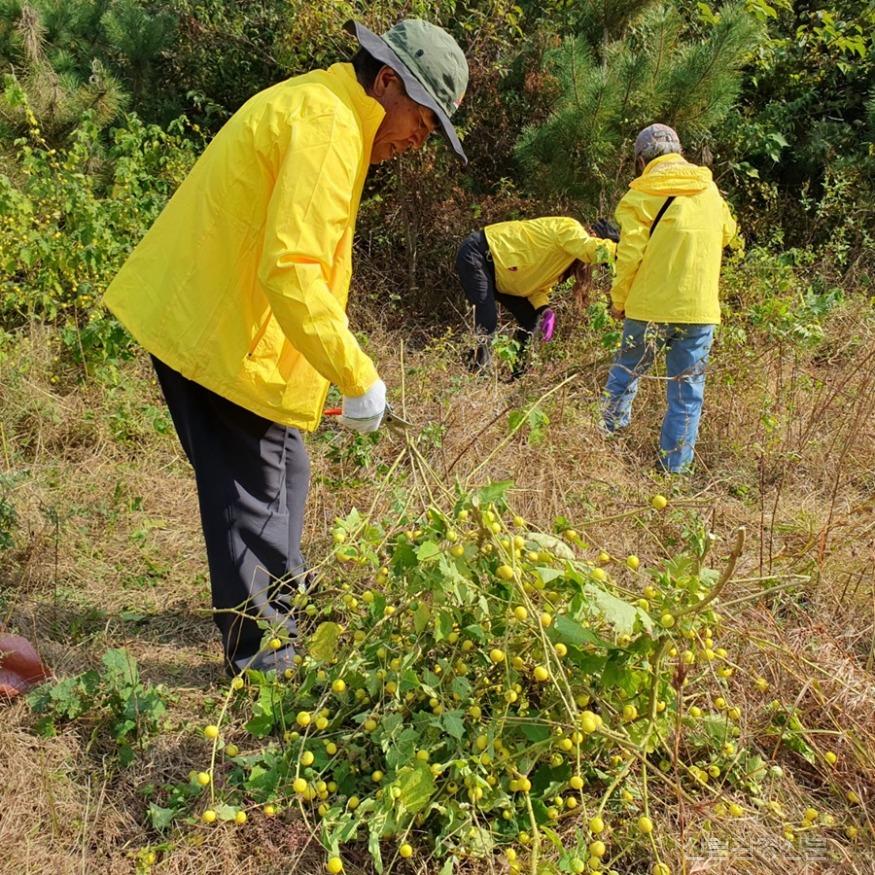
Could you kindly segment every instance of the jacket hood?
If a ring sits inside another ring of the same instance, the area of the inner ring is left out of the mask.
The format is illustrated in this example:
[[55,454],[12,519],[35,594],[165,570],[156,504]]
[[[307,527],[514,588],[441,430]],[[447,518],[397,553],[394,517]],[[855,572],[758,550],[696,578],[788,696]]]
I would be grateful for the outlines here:
[[648,164],[641,175],[630,183],[630,188],[645,194],[664,196],[687,196],[699,194],[712,184],[712,175],[709,168],[691,164],[677,154],[659,156]]

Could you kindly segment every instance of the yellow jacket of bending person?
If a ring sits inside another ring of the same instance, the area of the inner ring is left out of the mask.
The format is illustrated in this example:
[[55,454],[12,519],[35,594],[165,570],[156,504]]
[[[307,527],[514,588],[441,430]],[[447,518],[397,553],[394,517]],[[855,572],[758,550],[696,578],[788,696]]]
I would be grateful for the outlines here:
[[229,400],[275,422],[310,430],[318,425],[330,381],[349,397],[363,394],[377,379],[377,371],[350,331],[345,311],[352,270],[352,238],[373,141],[385,111],[360,87],[351,64],[338,64],[278,84],[252,97],[218,133],[108,288],[104,301],[142,346],[170,367]]
[[[615,216],[622,232],[617,248],[616,271],[611,293],[613,305],[631,319],[659,323],[716,324],[720,323],[719,280],[723,249],[735,235],[737,227],[727,204],[717,189],[709,169],[690,164],[678,154],[659,156],[647,164],[641,176],[634,180],[618,205]],[[675,196],[651,237],[649,229],[668,196]]]
[[590,236],[579,222],[569,217],[545,217],[531,220],[509,221],[486,226],[484,230],[495,265],[497,291],[510,295],[528,298],[535,309],[546,305],[552,288],[575,260],[590,263],[609,263],[614,259],[615,245],[612,241]]

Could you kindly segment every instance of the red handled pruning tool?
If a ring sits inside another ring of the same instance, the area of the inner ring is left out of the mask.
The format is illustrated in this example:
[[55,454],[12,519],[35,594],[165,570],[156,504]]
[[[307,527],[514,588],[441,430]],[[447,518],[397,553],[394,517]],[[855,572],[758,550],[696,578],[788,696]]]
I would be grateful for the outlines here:
[[[412,428],[412,423],[395,414],[391,407],[387,404],[384,411],[383,420],[388,426],[396,428],[402,431]],[[324,416],[338,416],[342,415],[342,407],[334,407],[324,410]]]

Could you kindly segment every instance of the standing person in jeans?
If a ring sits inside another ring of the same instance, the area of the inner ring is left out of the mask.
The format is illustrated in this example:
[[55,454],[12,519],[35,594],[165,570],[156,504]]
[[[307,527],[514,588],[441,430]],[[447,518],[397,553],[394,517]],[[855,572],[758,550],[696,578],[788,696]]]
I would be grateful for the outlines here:
[[551,340],[555,327],[555,314],[548,304],[554,286],[574,276],[576,283],[583,279],[587,265],[613,261],[615,246],[614,241],[591,236],[579,222],[569,217],[544,217],[530,220],[510,221],[490,225],[469,235],[458,249],[456,268],[467,300],[474,306],[475,328],[480,337],[477,347],[470,353],[469,364],[472,370],[482,370],[489,365],[491,340],[497,328],[497,302],[510,311],[519,325],[514,337],[519,346],[513,378],[521,376],[526,367],[526,350],[531,337],[539,326],[544,340]]
[[737,225],[712,179],[711,170],[688,163],[681,155],[681,143],[674,129],[657,123],[642,130],[635,141],[636,177],[614,213],[620,227],[615,276],[611,292],[613,316],[624,321],[621,347],[610,371],[604,394],[603,425],[609,434],[628,426],[640,376],[652,366],[656,354],[665,349],[667,372],[666,390],[668,407],[661,430],[659,464],[666,472],[679,473],[688,470],[692,463],[703,401],[705,369],[716,326],[720,322],[719,279],[723,249],[736,234]]
[[[430,133],[439,127],[462,161],[465,155],[449,119],[462,101],[469,77],[465,56],[450,34],[422,20],[401,21],[381,37],[359,24],[347,23],[362,47],[351,61],[286,80],[252,97],[221,129],[110,286],[104,302],[150,354],[183,448],[194,469],[209,567],[215,621],[221,632],[228,671],[283,669],[293,663],[295,626],[290,606],[296,580],[307,572],[300,546],[310,465],[301,433],[318,427],[331,382],[343,394],[341,424],[363,433],[378,429],[386,408],[386,387],[347,324],[346,306],[352,271],[352,239],[368,167],[422,147]],[[262,649],[262,622],[270,628],[280,647]]]

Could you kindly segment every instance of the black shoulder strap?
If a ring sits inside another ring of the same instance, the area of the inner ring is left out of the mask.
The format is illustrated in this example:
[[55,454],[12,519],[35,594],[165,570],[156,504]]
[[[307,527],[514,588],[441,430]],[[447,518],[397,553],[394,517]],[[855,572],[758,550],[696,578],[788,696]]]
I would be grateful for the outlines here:
[[652,236],[666,211],[675,200],[675,196],[669,196],[662,205],[653,222],[650,229],[650,236]]

